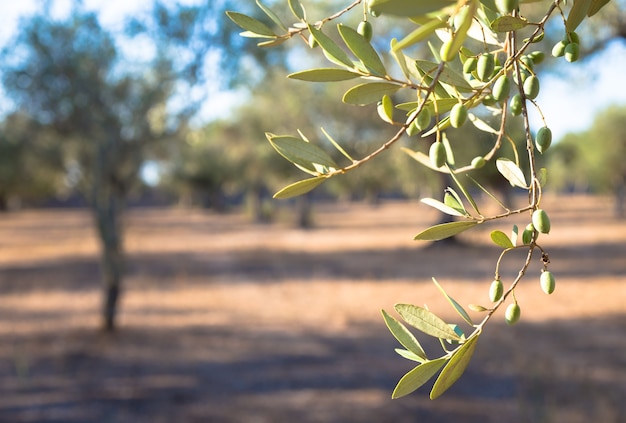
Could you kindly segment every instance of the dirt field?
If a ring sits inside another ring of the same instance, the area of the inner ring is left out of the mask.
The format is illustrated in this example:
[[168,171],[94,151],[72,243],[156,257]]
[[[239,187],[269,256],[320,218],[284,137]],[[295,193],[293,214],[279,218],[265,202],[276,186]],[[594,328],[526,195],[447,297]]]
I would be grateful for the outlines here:
[[[390,395],[398,379],[413,366],[392,351],[399,346],[384,327],[379,309],[391,310],[395,302],[423,304],[450,320],[458,319],[429,279],[434,275],[461,304],[486,302],[498,249],[488,243],[489,226],[463,236],[464,246],[441,247],[414,242],[411,237],[438,217],[418,203],[325,206],[316,209],[316,230],[294,230],[286,215],[275,225],[253,225],[242,215],[221,216],[197,210],[133,210],[128,217],[128,276],[117,335],[99,333],[99,287],[97,246],[86,211],[28,211],[0,216],[0,422],[223,422],[227,423],[314,422],[389,422],[626,423],[626,222],[611,218],[612,205],[606,199],[545,198],[554,225],[551,235],[541,237],[557,279],[557,292],[547,297],[537,285],[541,263],[537,257],[517,295],[522,308],[522,321],[512,328],[503,324],[502,312],[488,325],[465,376],[439,400],[429,401],[427,386],[406,398],[391,401]],[[505,284],[518,270],[515,258],[505,260]],[[426,349],[435,354],[437,345],[426,342]]]

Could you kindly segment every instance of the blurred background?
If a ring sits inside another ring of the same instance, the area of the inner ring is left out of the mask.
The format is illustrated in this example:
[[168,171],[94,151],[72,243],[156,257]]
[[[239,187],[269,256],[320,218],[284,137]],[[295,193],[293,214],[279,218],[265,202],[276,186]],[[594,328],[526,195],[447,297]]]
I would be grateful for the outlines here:
[[[308,195],[289,201],[272,200],[272,194],[303,174],[273,151],[263,133],[296,134],[297,129],[324,147],[323,127],[355,157],[365,156],[396,132],[375,118],[375,108],[343,105],[339,100],[350,83],[316,84],[286,80],[287,73],[325,65],[323,56],[297,40],[272,49],[260,49],[224,16],[229,9],[265,19],[253,1],[215,0],[205,1],[27,0],[0,5],[0,422],[501,422],[626,422],[626,292],[623,285],[626,274],[626,90],[622,82],[626,59],[626,2],[614,0],[579,30],[583,52],[581,61],[548,60],[537,70],[543,87],[538,100],[556,142],[539,160],[550,169],[542,207],[549,211],[554,229],[541,244],[549,253],[558,288],[550,298],[539,290],[539,258],[516,293],[523,311],[520,324],[508,328],[499,314],[488,327],[464,377],[440,399],[430,402],[426,386],[406,399],[390,400],[396,381],[413,366],[393,352],[398,345],[386,329],[379,312],[401,302],[424,304],[447,320],[457,318],[431,281],[433,275],[461,304],[485,303],[500,249],[489,243],[489,231],[527,225],[524,216],[466,233],[443,245],[414,242],[412,236],[443,218],[417,200],[422,196],[441,197],[449,181],[426,170],[396,147],[346,176],[332,179]],[[466,125],[461,133],[449,132],[450,143],[465,145],[456,162],[465,163],[492,147],[491,136]],[[471,175],[512,204],[524,203],[490,165]],[[382,51],[407,29],[392,20],[373,19],[376,46]],[[312,19],[326,17],[341,8],[334,1],[305,2]],[[537,48],[547,53],[564,36],[561,23],[555,23]],[[414,150],[427,151],[431,141],[412,137],[399,143]],[[512,281],[520,268],[514,257],[503,265],[504,282]],[[266,1],[287,22],[293,21],[285,1]],[[483,210],[500,210],[488,196],[477,196]],[[356,27],[363,15],[356,12],[341,21]],[[521,122],[511,121],[511,133],[521,133]],[[542,124],[538,112],[531,116],[534,129]],[[543,3],[525,5],[532,16]],[[425,57],[430,53],[417,49],[410,54]],[[438,345],[425,342],[434,355]]]

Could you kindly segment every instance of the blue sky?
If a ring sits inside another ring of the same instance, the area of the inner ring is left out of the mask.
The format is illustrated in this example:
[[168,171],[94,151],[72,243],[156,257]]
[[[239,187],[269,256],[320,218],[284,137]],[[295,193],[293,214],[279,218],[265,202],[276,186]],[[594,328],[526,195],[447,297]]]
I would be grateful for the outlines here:
[[[580,131],[589,127],[595,115],[609,104],[626,104],[626,89],[623,84],[623,75],[626,68],[626,42],[614,42],[604,51],[592,57],[575,64],[568,64],[562,58],[558,60],[564,65],[559,67],[559,73],[542,73],[540,77],[542,87],[540,95],[537,100],[553,132],[554,138],[558,140],[567,133]],[[120,29],[125,15],[141,13],[149,9],[150,0],[83,0],[86,8],[99,10],[103,25],[113,29]],[[39,3],[37,0],[22,0],[20,1],[3,1],[0,5],[0,45],[4,45],[7,39],[16,31],[19,16],[34,11]],[[214,92],[209,96],[219,107],[207,103],[202,115],[208,117],[218,117],[228,111],[228,105],[234,104],[238,94]],[[67,10],[70,0],[59,0],[55,3],[56,8],[54,13],[62,13]],[[531,114],[531,120],[536,128],[541,124],[537,114]],[[201,0],[189,0],[184,3],[197,3]],[[0,102],[0,113],[4,109]]]

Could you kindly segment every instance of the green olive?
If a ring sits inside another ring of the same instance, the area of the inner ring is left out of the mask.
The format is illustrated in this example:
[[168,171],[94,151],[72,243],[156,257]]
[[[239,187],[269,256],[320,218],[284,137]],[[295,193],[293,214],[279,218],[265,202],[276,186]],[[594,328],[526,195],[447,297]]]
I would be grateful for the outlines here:
[[505,311],[505,320],[508,325],[512,325],[519,321],[521,314],[521,310],[520,306],[516,303],[513,303],[509,305]]
[[429,157],[432,163],[436,168],[440,168],[446,163],[447,157],[445,147],[442,142],[437,141],[431,145],[429,152]]
[[373,31],[372,24],[368,21],[363,21],[361,22],[360,22],[357,28],[357,32],[365,38],[368,42],[371,41],[373,35]]
[[457,103],[452,107],[450,114],[450,123],[452,127],[457,128],[461,127],[466,121],[468,116],[468,112],[466,106],[461,103]]
[[504,291],[504,287],[502,281],[498,279],[496,279],[491,283],[489,291],[489,297],[490,301],[495,302],[499,301],[502,297]]
[[532,217],[532,222],[535,229],[541,233],[548,234],[551,228],[551,224],[548,216],[546,212],[542,209],[538,209],[533,212]]
[[551,294],[554,292],[555,288],[555,279],[551,272],[547,271],[543,271],[541,274],[540,279],[540,285],[542,290],[547,294]]

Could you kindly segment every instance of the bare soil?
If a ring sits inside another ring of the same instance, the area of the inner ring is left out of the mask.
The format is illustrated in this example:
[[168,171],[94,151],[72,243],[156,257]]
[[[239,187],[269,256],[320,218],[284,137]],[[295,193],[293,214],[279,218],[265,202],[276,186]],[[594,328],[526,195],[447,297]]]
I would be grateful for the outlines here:
[[[406,398],[390,400],[395,383],[413,365],[393,352],[399,346],[383,325],[379,309],[391,310],[396,302],[423,304],[450,321],[461,322],[430,280],[434,276],[461,304],[488,303],[487,292],[500,250],[489,242],[489,231],[497,228],[509,233],[511,224],[525,225],[525,216],[463,234],[460,245],[442,246],[413,241],[412,236],[437,220],[437,216],[420,203],[384,203],[378,207],[346,204],[316,206],[315,230],[295,230],[285,209],[275,225],[254,225],[242,214],[218,215],[199,210],[145,209],[129,211],[127,236],[128,272],[117,334],[99,332],[100,297],[98,247],[88,212],[80,210],[27,211],[0,216],[0,422],[216,422],[235,423],[308,422],[508,422],[626,423],[626,222],[613,219],[611,202],[603,198],[557,197],[543,201],[553,221],[552,234],[540,238],[558,282],[556,292],[548,297],[539,288],[540,258],[535,256],[527,277],[516,292],[522,311],[522,320],[512,328],[504,325],[501,311],[489,322],[466,374],[437,401],[428,400],[428,385]],[[502,272],[506,284],[517,274],[523,253],[505,258]],[[435,357],[439,345],[425,338],[426,351]]]

